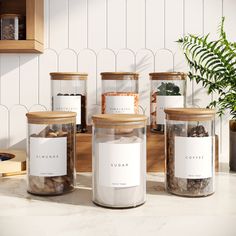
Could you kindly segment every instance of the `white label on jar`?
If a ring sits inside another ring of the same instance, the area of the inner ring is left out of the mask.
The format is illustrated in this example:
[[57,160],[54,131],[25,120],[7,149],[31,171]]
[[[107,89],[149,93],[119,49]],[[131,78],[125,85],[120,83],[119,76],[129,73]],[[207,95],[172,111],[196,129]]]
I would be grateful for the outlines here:
[[76,124],[81,124],[81,96],[54,96],[53,99],[53,110],[56,111],[68,111],[75,112],[77,113],[76,120]]
[[164,109],[167,108],[176,107],[174,108],[183,107],[184,105],[184,96],[161,96],[157,95],[156,98],[156,123],[159,124],[164,124],[165,122],[165,114]]
[[122,188],[136,186],[140,185],[140,162],[141,144],[139,143],[119,144],[97,143],[98,150],[96,150],[99,156],[99,184],[103,186],[112,187],[117,187]]
[[30,149],[29,165],[30,175],[37,176],[50,176],[48,177],[57,176],[62,176],[67,174],[67,137],[53,138],[48,138],[30,137],[29,149]]
[[175,177],[181,178],[196,179],[207,178],[212,177],[213,169],[213,158],[212,153],[213,137],[175,137]]
[[106,96],[106,108],[105,112],[109,114],[131,114],[135,113],[134,108],[135,107],[134,100],[134,96]]

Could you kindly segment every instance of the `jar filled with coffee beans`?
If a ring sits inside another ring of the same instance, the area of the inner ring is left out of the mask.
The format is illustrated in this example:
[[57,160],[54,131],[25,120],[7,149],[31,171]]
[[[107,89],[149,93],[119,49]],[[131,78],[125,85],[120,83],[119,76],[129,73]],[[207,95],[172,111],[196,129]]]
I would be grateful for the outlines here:
[[50,73],[51,79],[51,83],[52,105],[52,111],[71,111],[77,113],[76,120],[76,131],[79,133],[83,133],[87,131],[87,124],[86,120],[87,114],[86,109],[87,101],[87,97],[86,93],[87,89],[87,74],[82,73],[70,72],[57,72],[53,73]]
[[170,108],[175,107],[182,108],[185,106],[186,90],[186,74],[181,72],[156,72],[154,73],[150,73],[151,90],[150,105],[150,126],[152,132],[164,133],[165,114],[164,111],[165,108]]
[[22,40],[26,39],[26,35],[25,18],[24,16],[17,14],[3,14],[0,16],[1,18],[1,40]]
[[215,111],[211,109],[189,108],[171,108],[165,109],[166,117],[166,175],[166,187],[168,192],[178,195],[184,196],[195,197],[206,196],[212,194],[214,191],[214,160],[215,140],[214,142],[215,132],[214,123]]
[[27,188],[28,192],[38,195],[58,195],[72,191],[74,189],[76,173],[75,170],[75,129],[76,113],[72,112],[31,112],[26,114],[28,120],[27,163],[28,183]]

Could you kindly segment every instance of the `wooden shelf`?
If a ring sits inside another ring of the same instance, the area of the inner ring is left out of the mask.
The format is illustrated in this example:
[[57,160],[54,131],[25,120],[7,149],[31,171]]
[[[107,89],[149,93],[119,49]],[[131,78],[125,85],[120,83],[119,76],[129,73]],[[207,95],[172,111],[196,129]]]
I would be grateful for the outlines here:
[[[163,172],[165,169],[165,142],[164,135],[160,134],[151,133],[149,127],[147,130],[147,171],[150,172]],[[76,151],[76,159],[77,161],[76,166],[76,170],[80,172],[91,172],[92,170],[92,138],[91,129],[89,126],[89,132],[87,133],[76,134],[76,142],[77,146]],[[218,170],[218,136],[216,136],[215,161],[215,169]]]
[[43,53],[43,26],[44,18],[43,14],[44,10],[44,0],[10,0],[4,1],[6,0],[0,0],[0,14],[6,13],[15,14],[19,14],[26,15],[26,40],[0,40],[0,53]]

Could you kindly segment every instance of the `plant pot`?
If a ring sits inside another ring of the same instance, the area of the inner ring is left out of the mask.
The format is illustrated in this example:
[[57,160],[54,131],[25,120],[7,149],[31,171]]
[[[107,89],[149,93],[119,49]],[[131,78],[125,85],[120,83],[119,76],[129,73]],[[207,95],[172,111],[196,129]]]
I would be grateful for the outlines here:
[[230,120],[229,124],[230,130],[229,139],[230,137],[230,146],[229,151],[230,161],[229,165],[230,163],[230,170],[232,171],[236,171],[236,120]]

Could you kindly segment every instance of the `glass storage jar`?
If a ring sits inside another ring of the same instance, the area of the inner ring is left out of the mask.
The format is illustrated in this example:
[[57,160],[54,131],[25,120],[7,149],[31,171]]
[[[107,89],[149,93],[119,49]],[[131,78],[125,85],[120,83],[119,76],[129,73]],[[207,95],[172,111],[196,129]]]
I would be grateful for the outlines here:
[[87,74],[83,73],[65,72],[57,72],[53,73],[50,73],[51,77],[52,102],[52,111],[72,111],[77,113],[76,120],[76,129],[78,133],[83,133],[87,131],[86,119],[87,115],[86,107],[87,103],[87,97],[86,93],[87,89]]
[[150,73],[151,87],[150,109],[150,113],[151,131],[153,132],[164,133],[165,114],[164,111],[165,108],[178,107],[185,107],[186,87],[186,74],[179,72],[161,72],[159,73]]
[[2,14],[1,17],[1,40],[21,40],[26,38],[25,31],[25,19],[22,15],[16,14]]
[[138,78],[138,73],[124,72],[101,72],[102,80],[102,114],[138,114],[139,105]]
[[92,159],[93,175],[93,202],[99,205],[111,208],[126,208],[139,206],[145,202],[146,196],[146,123],[147,117],[143,115],[130,114],[101,114],[93,116],[93,155]]
[[27,167],[28,179],[27,189],[29,193],[40,195],[58,195],[72,191],[74,189],[76,173],[75,170],[75,129],[76,113],[72,112],[31,112],[26,114],[28,121],[27,159]]
[[214,139],[215,135],[214,119],[215,115],[215,111],[211,109],[191,108],[172,108],[168,109],[165,109],[166,117],[166,187],[168,192],[178,195],[194,197],[205,196],[212,194],[214,191],[214,174],[215,170],[214,163],[215,158],[214,153],[215,147],[215,143]]

